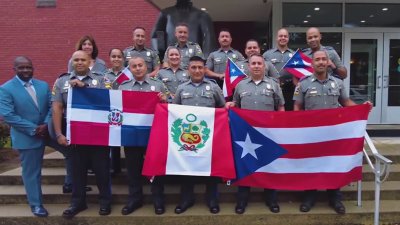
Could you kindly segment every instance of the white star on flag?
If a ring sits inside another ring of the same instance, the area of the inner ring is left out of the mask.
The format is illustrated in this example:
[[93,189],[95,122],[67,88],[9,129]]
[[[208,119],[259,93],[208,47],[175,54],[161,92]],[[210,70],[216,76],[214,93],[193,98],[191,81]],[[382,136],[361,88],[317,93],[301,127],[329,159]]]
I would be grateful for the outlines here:
[[231,73],[235,73],[237,71],[235,69],[231,69]]
[[298,61],[294,61],[293,64],[296,65],[300,63]]
[[237,144],[242,147],[243,151],[242,152],[241,158],[245,157],[248,154],[252,155],[254,158],[258,159],[256,154],[255,150],[262,146],[263,145],[252,143],[249,135],[248,132],[245,141],[236,141]]

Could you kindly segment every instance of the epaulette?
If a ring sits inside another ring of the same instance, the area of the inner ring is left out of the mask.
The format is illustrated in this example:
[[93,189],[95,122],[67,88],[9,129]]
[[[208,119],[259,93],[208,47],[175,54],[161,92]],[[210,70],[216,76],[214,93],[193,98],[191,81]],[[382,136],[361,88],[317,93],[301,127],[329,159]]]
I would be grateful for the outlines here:
[[126,47],[123,51],[123,52],[127,51],[131,51],[133,48],[131,45],[130,47]]
[[160,80],[155,77],[149,77],[149,79],[154,81],[158,81]]
[[104,73],[102,73],[95,71],[91,71],[92,74],[98,76],[104,76]]
[[302,48],[301,50],[302,52],[306,52],[312,50],[309,48]]
[[299,82],[300,82],[312,76],[303,76],[305,77],[300,78]]
[[207,81],[217,84],[216,80],[214,79],[205,77],[204,79]]
[[331,46],[324,46],[324,49],[329,50],[333,50],[335,49]]
[[58,76],[58,78],[60,78],[64,76],[68,76],[72,73],[64,73]]

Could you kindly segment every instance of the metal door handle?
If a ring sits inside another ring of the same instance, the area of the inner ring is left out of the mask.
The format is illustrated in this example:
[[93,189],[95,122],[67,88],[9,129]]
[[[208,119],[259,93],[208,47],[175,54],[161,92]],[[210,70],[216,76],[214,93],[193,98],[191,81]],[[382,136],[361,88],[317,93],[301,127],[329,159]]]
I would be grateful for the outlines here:
[[384,75],[383,78],[383,83],[384,81],[383,86],[383,88],[388,88],[389,84],[389,76],[388,75]]
[[382,76],[380,74],[377,78],[377,89],[380,89],[381,87],[381,80]]

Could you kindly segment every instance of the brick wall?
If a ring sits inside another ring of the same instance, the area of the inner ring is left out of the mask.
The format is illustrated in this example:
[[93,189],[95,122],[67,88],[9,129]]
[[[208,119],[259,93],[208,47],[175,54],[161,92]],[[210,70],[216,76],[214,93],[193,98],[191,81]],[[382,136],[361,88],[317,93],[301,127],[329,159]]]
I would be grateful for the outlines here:
[[99,48],[99,57],[108,63],[108,50],[113,47],[124,48],[132,44],[132,27],[137,26],[142,26],[146,28],[148,34],[147,45],[150,45],[150,33],[159,13],[158,9],[144,0],[115,0],[111,1],[93,0],[58,0],[56,8],[36,8],[36,0],[1,0],[0,15],[0,85],[14,75],[12,68],[12,62],[17,55],[26,55],[32,59],[35,69],[35,77],[47,81],[51,86],[59,74],[66,72],[67,68],[67,63],[80,37],[86,34],[93,35]]

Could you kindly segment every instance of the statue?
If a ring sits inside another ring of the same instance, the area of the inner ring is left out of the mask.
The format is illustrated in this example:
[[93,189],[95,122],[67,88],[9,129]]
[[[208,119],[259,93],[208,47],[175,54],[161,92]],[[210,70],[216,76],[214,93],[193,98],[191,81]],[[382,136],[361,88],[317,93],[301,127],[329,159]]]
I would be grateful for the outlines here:
[[194,7],[191,0],[177,0],[176,5],[162,10],[152,32],[152,45],[153,49],[157,50],[162,54],[168,46],[173,44],[177,41],[175,35],[175,26],[182,22],[189,25],[189,40],[199,44],[202,48],[205,57],[208,57],[209,53],[215,50],[215,35],[212,21],[209,15],[205,12]]

